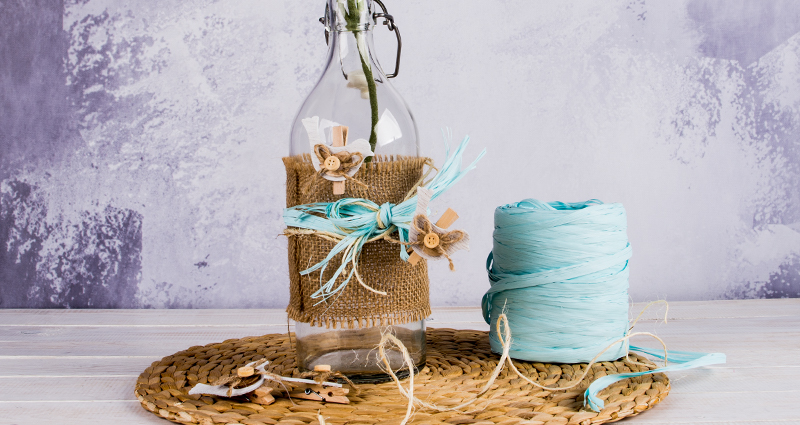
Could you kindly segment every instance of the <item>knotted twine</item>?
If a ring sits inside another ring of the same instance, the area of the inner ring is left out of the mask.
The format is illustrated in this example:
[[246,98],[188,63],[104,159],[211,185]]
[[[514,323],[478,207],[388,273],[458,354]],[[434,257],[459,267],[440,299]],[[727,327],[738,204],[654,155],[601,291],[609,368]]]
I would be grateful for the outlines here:
[[251,365],[254,370],[254,374],[247,377],[243,377],[239,376],[236,369],[233,369],[231,373],[221,376],[208,384],[212,386],[219,386],[226,385],[229,387],[227,397],[231,397],[234,389],[247,387],[256,383],[263,375],[267,376],[268,372],[258,370],[257,368],[267,362],[266,358],[258,361]]
[[[448,260],[450,269],[454,271],[455,269],[453,261],[447,251],[449,247],[465,239],[465,232],[461,230],[455,230],[440,232],[436,231],[433,224],[427,216],[420,215],[416,215],[411,222],[412,227],[417,231],[417,240],[413,241],[405,242],[393,239],[388,236],[384,238],[389,242],[401,244],[405,246],[415,246],[421,248],[427,254],[433,257],[439,257],[443,256]],[[432,248],[426,244],[426,237],[431,234],[436,235],[436,245]]]
[[[364,160],[364,156],[359,152],[342,151],[334,154],[326,144],[315,144],[312,151],[320,162],[320,168],[317,174],[320,179],[326,176],[337,177],[342,177],[347,180],[366,188],[368,186],[359,180],[352,177],[350,173],[360,167]],[[332,156],[337,158],[339,164],[338,168],[331,170],[326,167],[326,160]],[[320,187],[320,185],[314,185],[312,180],[309,182],[303,191],[309,191],[311,186]]]

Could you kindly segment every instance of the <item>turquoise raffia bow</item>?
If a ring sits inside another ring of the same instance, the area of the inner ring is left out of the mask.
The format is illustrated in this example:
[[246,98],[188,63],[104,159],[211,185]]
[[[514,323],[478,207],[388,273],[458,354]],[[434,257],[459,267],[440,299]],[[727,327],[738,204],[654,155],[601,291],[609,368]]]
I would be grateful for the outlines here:
[[[320,275],[321,287],[310,298],[323,302],[343,289],[354,276],[366,288],[377,293],[385,294],[370,287],[363,282],[357,272],[358,259],[365,243],[384,238],[397,230],[401,242],[408,243],[409,227],[416,208],[417,194],[398,204],[387,203],[380,205],[366,199],[358,198],[346,198],[330,203],[316,203],[300,205],[285,209],[283,217],[286,226],[307,230],[290,234],[312,234],[337,242],[325,259],[300,273],[306,275],[321,269]],[[469,171],[473,169],[485,153],[485,148],[470,165],[461,170],[463,152],[469,142],[469,136],[465,138],[451,156],[447,146],[445,163],[439,172],[424,187],[433,192],[431,201],[442,194],[458,181]],[[340,253],[344,253],[342,262],[331,278],[322,285],[322,277],[331,260]],[[352,266],[344,281],[334,288],[337,278],[343,273],[348,263]],[[409,256],[402,244],[399,250],[401,259],[407,260]]]

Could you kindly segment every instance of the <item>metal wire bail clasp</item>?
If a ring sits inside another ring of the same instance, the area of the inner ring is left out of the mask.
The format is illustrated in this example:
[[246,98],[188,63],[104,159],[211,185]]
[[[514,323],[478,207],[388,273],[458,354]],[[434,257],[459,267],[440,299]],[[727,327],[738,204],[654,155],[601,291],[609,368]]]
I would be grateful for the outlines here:
[[377,21],[378,18],[384,18],[383,24],[387,26],[390,31],[394,31],[397,39],[397,44],[396,63],[394,72],[390,74],[386,74],[387,78],[393,78],[397,76],[399,72],[402,46],[402,41],[399,29],[395,23],[392,15],[388,14],[386,7],[381,0],[374,0],[381,8],[383,12],[377,12],[373,13],[373,20]]
[[[385,6],[381,0],[372,0],[379,5],[383,12],[376,12],[372,14],[373,20],[377,23],[377,18],[384,18],[383,25],[386,25],[390,31],[394,31],[397,39],[397,48],[395,69],[393,73],[386,74],[386,78],[394,78],[399,74],[402,46],[402,41],[399,29],[395,23],[393,16],[389,14]],[[329,44],[329,40],[331,28],[330,23],[333,20],[329,17],[331,12],[327,2],[324,17],[319,18],[319,22],[323,24],[325,28],[325,34],[326,44]]]

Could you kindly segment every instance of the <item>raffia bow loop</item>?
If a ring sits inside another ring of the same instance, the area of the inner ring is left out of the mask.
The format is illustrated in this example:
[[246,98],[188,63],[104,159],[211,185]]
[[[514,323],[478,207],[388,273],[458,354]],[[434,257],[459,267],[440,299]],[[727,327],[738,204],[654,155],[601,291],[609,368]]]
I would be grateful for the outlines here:
[[432,223],[427,216],[420,214],[416,214],[412,223],[416,236],[416,240],[409,242],[413,249],[423,252],[426,256],[435,258],[444,257],[448,260],[450,269],[455,270],[454,264],[449,254],[454,251],[458,244],[467,238],[467,233],[461,230],[452,230],[448,231],[439,228]]

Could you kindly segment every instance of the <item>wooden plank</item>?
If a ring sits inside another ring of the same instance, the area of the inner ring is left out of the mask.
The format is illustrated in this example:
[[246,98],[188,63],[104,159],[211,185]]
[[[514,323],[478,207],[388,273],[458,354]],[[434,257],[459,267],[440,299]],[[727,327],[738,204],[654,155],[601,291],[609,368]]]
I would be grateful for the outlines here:
[[131,376],[137,376],[153,362],[160,360],[163,356],[107,356],[103,357],[83,356],[63,356],[51,357],[29,356],[21,356],[17,357],[0,357],[0,378],[24,376],[88,377],[95,376],[110,376],[114,375]]
[[265,325],[286,325],[287,317],[285,309],[183,309],[99,310],[50,309],[46,310],[24,309],[0,309],[0,326],[104,326],[109,327],[118,326],[141,327],[151,328],[156,327],[190,326],[205,327],[228,327],[234,325],[244,327],[257,327]]
[[[675,302],[669,303],[668,321],[703,319],[789,317],[800,317],[800,299],[772,299],[770,300],[738,300]],[[456,323],[484,323],[481,309],[477,307],[439,307],[434,309],[429,321],[429,326],[436,326],[438,321],[444,321]],[[663,321],[665,309],[663,304],[654,304],[642,316],[640,321]],[[632,303],[629,309],[629,318],[634,320],[649,302]]]
[[278,326],[271,329],[267,327],[260,329],[243,329],[238,327],[224,328],[158,328],[151,329],[141,328],[94,328],[90,327],[68,328],[29,328],[23,327],[13,328],[13,332],[6,328],[0,327],[0,356],[19,355],[58,356],[110,356],[122,354],[133,356],[166,356],[193,346],[221,342],[227,339],[274,333],[285,333],[285,328]]
[[[261,328],[186,328],[180,327],[147,329],[123,327],[114,328],[76,327],[0,327],[0,356],[19,355],[80,356],[111,356],[121,354],[132,356],[165,356],[194,345],[202,345],[245,336],[285,332],[282,326],[265,326]],[[676,321],[665,324],[657,322],[642,322],[634,331],[652,331],[664,338],[670,349],[689,351],[718,352],[727,352],[732,365],[747,366],[762,360],[766,353],[752,349],[756,347],[772,347],[768,355],[772,363],[793,364],[798,356],[798,347],[789,343],[800,340],[800,317],[779,318],[725,319],[707,319],[687,321]],[[440,327],[476,328],[473,323],[436,323]],[[647,339],[637,340],[637,344],[648,346],[657,346],[657,342]],[[482,324],[482,329],[488,329],[488,325]]]
[[88,401],[97,400],[136,400],[134,390],[138,374],[133,376],[115,377],[81,377],[59,378],[28,377],[22,378],[0,378],[0,401],[49,401],[72,400]]
[[165,425],[171,423],[143,409],[138,401],[112,401],[96,400],[94,401],[69,401],[47,402],[38,401],[22,402],[0,402],[0,424],[27,425],[57,424],[62,425],[107,425],[111,422],[115,425]]
[[[72,327],[115,327],[119,326],[149,328],[194,327],[228,327],[235,326],[251,328],[268,325],[285,326],[287,321],[286,313],[282,310],[0,310],[0,327],[14,326],[45,327],[53,326]],[[483,319],[479,307],[442,307],[434,309],[431,317],[436,321],[465,322],[483,323]]]
[[783,421],[798,424],[798,413],[796,409],[796,399],[800,395],[799,391],[763,392],[752,393],[745,390],[740,391],[705,393],[682,393],[674,390],[655,408],[636,417],[626,423],[647,424],[718,424],[722,423],[735,424],[755,423],[760,424]]
[[[479,326],[486,325],[481,312],[480,308],[474,307],[448,307],[446,308],[434,308],[431,315],[427,320],[426,325],[430,327],[448,327],[444,324],[469,323],[473,323]],[[480,329],[476,327],[475,329]]]
[[[4,378],[22,376],[79,376],[83,377],[92,376],[127,375],[136,376],[153,362],[161,359],[162,355],[157,356],[0,356],[0,377]],[[736,370],[770,368],[787,369],[800,368],[800,366],[789,363],[784,363],[779,366],[768,366],[762,361],[758,361],[760,355],[763,359],[763,354],[759,352],[754,353],[746,347],[729,347],[722,350],[728,357],[728,364],[708,367],[715,369],[729,369]],[[657,347],[650,340],[642,339],[640,346]],[[676,349],[688,348],[675,342]],[[790,352],[785,358],[798,355]],[[793,371],[789,376],[795,376]]]
[[[669,320],[705,319],[712,318],[750,318],[800,316],[800,298],[793,299],[773,299],[739,300],[693,301],[669,302]],[[663,304],[655,304],[642,316],[642,320],[663,320],[664,308]],[[629,317],[635,318],[648,303],[644,302],[631,304]]]
[[[182,327],[157,328],[101,327],[10,327],[0,326],[0,358],[11,356],[112,356],[122,354],[129,356],[154,356],[163,357],[192,346],[216,343],[233,338],[242,338],[248,336],[286,333],[285,325],[257,328],[223,327],[208,328]],[[475,328],[470,324],[442,324],[446,326],[465,329]],[[487,330],[489,325],[483,325]]]
[[[204,327],[226,327],[235,325],[243,327],[257,327],[265,325],[281,325],[286,323],[286,312],[282,309],[184,309],[156,310],[152,309],[128,310],[0,309],[0,326],[106,326],[110,327],[123,325],[133,327],[172,327],[178,325]],[[800,316],[800,299],[773,299],[767,300],[686,301],[670,303],[670,320],[681,320],[711,318],[735,318]],[[480,307],[434,307],[432,317],[436,321],[483,323]],[[660,320],[663,316],[663,307],[656,305],[643,315],[642,320]],[[647,303],[634,303],[630,309],[630,317],[635,317]]]

